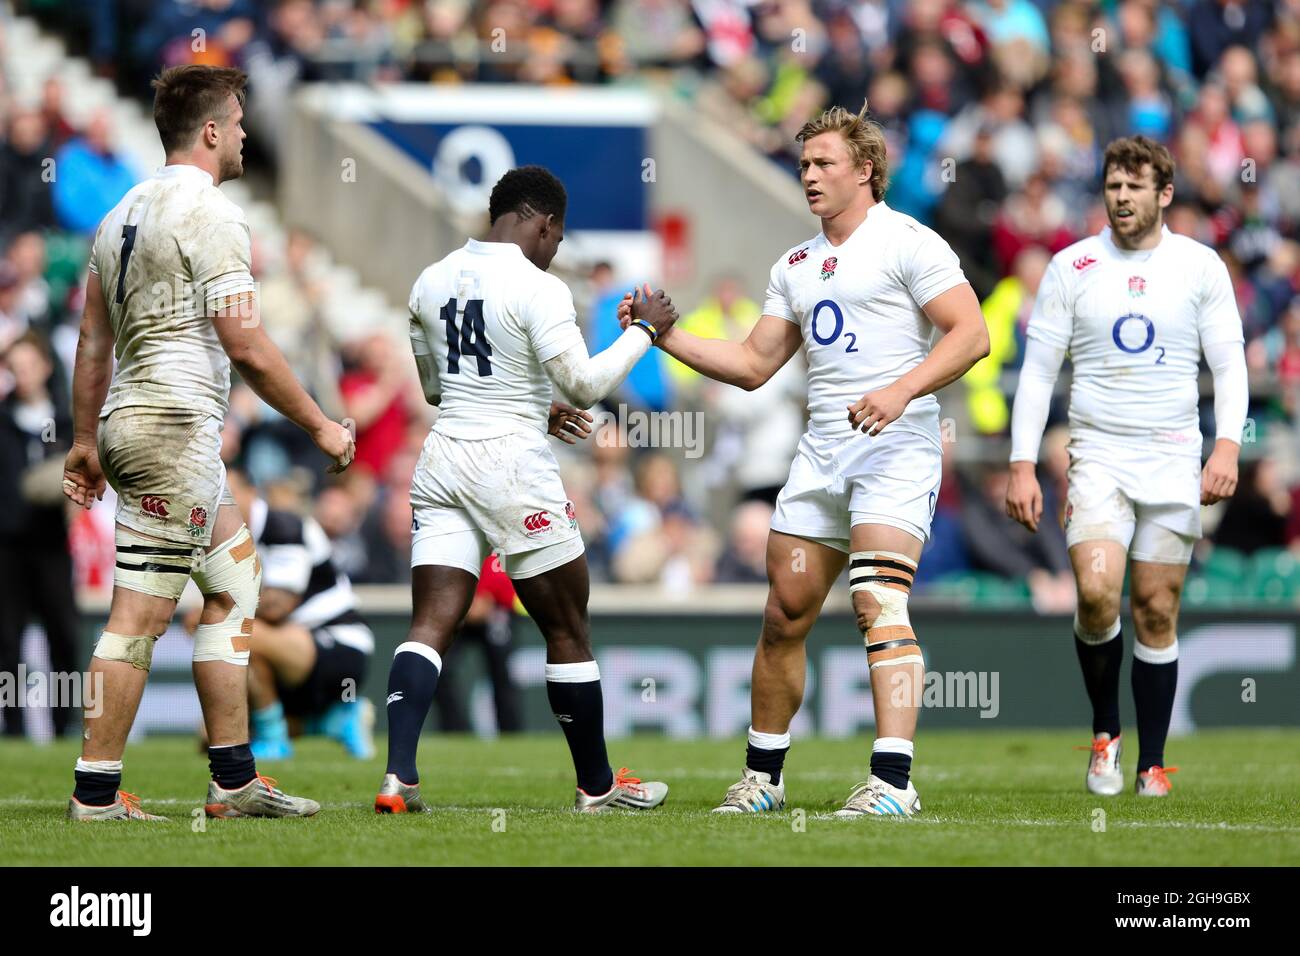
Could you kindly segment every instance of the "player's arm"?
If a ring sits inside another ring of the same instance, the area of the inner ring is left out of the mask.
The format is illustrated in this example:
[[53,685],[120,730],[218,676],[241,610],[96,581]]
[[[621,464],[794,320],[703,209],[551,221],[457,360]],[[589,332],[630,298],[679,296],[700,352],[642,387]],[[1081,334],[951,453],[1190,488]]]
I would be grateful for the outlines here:
[[[799,325],[779,316],[763,314],[743,341],[703,338],[680,328],[673,328],[670,334],[660,335],[657,343],[665,352],[706,377],[750,391],[762,386],[797,352],[803,338]],[[631,319],[632,293],[628,293],[619,307],[620,322],[626,327]]]
[[[439,367],[421,321],[417,313],[412,310],[409,321],[409,337],[422,389],[425,399],[430,406],[439,407],[441,400],[441,383]],[[412,309],[418,308],[414,291],[412,297]]]
[[1204,347],[1205,356],[1213,376],[1216,440],[1214,448],[1203,470],[1201,504],[1209,505],[1232,496],[1237,488],[1240,445],[1249,403],[1248,376],[1243,344],[1239,342],[1226,342]]
[[1238,456],[1249,403],[1249,388],[1240,316],[1230,278],[1223,261],[1216,256],[1211,267],[1203,272],[1206,286],[1198,317],[1198,329],[1204,354],[1213,377],[1216,436],[1215,446],[1202,472],[1201,504],[1212,504],[1234,494],[1238,478]]
[[901,416],[910,402],[916,398],[930,394],[960,378],[978,361],[989,354],[990,344],[986,323],[977,298],[969,283],[963,282],[932,298],[922,307],[932,324],[944,334],[924,360],[890,385],[867,394],[848,407],[850,424],[870,435],[877,435],[889,424]]
[[681,329],[674,329],[671,334],[658,342],[664,351],[699,373],[715,380],[751,391],[765,384],[797,352],[803,338],[798,325],[776,316],[762,315],[743,341],[703,338]]
[[1043,499],[1036,473],[1036,464],[1056,382],[1073,334],[1073,311],[1069,303],[1062,274],[1053,259],[1040,281],[1028,326],[1025,356],[1020,373],[1012,411],[1012,450],[1010,458],[1010,478],[1006,502],[1007,515],[1036,533],[1043,510]]
[[274,409],[308,433],[319,448],[336,463],[329,469],[337,473],[349,465],[355,451],[354,441],[348,429],[326,417],[301,385],[281,353],[263,329],[254,292],[239,293],[210,312],[217,334],[226,353],[245,382]]
[[594,357],[590,356],[580,334],[576,335],[565,350],[543,361],[543,367],[554,385],[579,408],[588,408],[606,396],[622,383],[633,367],[646,353],[654,340],[670,333],[677,318],[677,313],[668,296],[661,290],[650,295],[647,288],[647,296],[636,300],[632,307],[632,323],[613,344]]
[[1010,477],[1006,501],[1007,515],[1035,533],[1043,512],[1043,497],[1036,473],[1036,464],[1040,445],[1048,417],[1055,384],[1064,361],[1065,349],[1031,337],[1026,344],[1026,350],[1013,403],[1012,426],[1012,449],[1010,459]]
[[99,417],[105,400],[112,373],[113,335],[99,276],[93,269],[88,276],[83,314],[76,351],[73,380],[73,444],[65,462],[63,489],[66,496],[83,508],[90,508],[96,498],[102,498],[105,482],[97,454],[97,433]]

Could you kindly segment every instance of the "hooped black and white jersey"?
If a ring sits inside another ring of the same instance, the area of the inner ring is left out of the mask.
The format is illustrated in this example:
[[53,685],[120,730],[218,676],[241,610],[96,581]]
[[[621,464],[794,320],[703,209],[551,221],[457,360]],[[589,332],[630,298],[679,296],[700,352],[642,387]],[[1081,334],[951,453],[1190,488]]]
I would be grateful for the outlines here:
[[348,577],[334,564],[330,539],[315,520],[289,511],[273,510],[260,498],[252,504],[249,524],[263,567],[262,587],[282,589],[301,596],[301,601],[287,619],[311,630],[328,628],[335,640],[367,653],[374,652],[373,635],[358,611],[356,599]]

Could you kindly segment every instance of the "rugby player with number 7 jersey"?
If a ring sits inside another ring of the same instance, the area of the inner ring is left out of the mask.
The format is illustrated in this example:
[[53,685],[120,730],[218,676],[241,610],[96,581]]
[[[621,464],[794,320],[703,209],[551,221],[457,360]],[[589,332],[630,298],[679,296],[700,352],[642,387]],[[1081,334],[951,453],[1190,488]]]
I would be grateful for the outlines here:
[[[1231,496],[1236,489],[1238,454],[1249,400],[1242,327],[1227,267],[1211,247],[1169,231],[1162,218],[1173,197],[1174,162],[1166,148],[1144,136],[1112,141],[1103,158],[1103,195],[1110,226],[1056,254],[1040,286],[1028,328],[1026,352],[1013,409],[1011,471],[1006,504],[1008,514],[1034,532],[1042,518],[1043,498],[1034,469],[1056,379],[1067,352],[1073,367],[1069,407],[1070,453],[1065,528],[1079,594],[1073,641],[1093,711],[1093,739],[1085,785],[1094,794],[1115,795],[1123,788],[1120,714],[1121,594],[1127,565],[1135,638],[1131,677],[1138,736],[1136,793],[1159,798],[1171,792],[1164,750],[1177,685],[1177,613],[1187,566],[1201,530],[1201,507]],[[1199,365],[1203,354],[1213,376],[1216,441],[1204,469],[1198,413]]]
[[[937,390],[960,377],[990,349],[980,305],[950,247],[936,233],[884,203],[888,174],[884,135],[863,109],[859,114],[835,107],[801,128],[801,178],[809,208],[822,222],[819,234],[785,252],[773,266],[762,317],[744,341],[702,339],[677,327],[660,336],[657,344],[684,364],[711,378],[751,390],[763,384],[804,345],[807,353],[810,421],[776,505],[766,552],[770,588],[753,666],[751,726],[744,769],[715,812],[736,813],[779,811],[787,799],[783,769],[793,718],[803,699],[806,668],[805,640],[833,585],[848,563],[851,598],[866,651],[877,730],[866,781],[854,787],[837,817],[912,816],[922,807],[910,774],[924,664],[906,604],[929,528],[942,473]],[[630,321],[631,299],[621,307]]]

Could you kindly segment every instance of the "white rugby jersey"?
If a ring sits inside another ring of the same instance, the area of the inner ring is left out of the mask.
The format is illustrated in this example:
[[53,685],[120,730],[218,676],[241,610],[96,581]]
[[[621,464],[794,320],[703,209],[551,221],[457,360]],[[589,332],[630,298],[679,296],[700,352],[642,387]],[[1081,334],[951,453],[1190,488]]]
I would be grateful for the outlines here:
[[99,276],[113,334],[117,362],[101,417],[119,407],[136,405],[184,409],[224,418],[229,396],[229,362],[209,313],[224,306],[228,297],[254,290],[249,231],[243,212],[218,189],[207,172],[190,165],[170,165],[131,189],[103,220],[95,236],[88,268]]
[[1069,353],[1073,368],[1069,413],[1071,436],[1076,442],[1131,443],[1139,440],[1199,457],[1202,445],[1198,413],[1198,369],[1203,347],[1243,341],[1243,330],[1227,268],[1212,248],[1163,228],[1159,244],[1152,250],[1128,251],[1115,247],[1109,227],[1055,254],[1041,282],[1026,335]]
[[546,431],[553,386],[542,364],[583,342],[571,293],[563,281],[534,266],[515,243],[482,242],[470,239],[465,246],[425,269],[414,285],[409,302],[413,351],[433,357],[441,383],[441,403],[435,429],[452,437],[488,438],[525,428]]
[[[828,434],[851,436],[847,407],[868,392],[890,385],[925,359],[932,346],[934,327],[921,308],[938,295],[967,281],[957,258],[945,241],[932,230],[881,202],[872,207],[863,223],[837,248],[822,234],[787,251],[772,268],[763,312],[801,325],[807,354],[810,431]],[[938,401],[932,393],[913,400],[891,428],[929,435],[938,443]]]

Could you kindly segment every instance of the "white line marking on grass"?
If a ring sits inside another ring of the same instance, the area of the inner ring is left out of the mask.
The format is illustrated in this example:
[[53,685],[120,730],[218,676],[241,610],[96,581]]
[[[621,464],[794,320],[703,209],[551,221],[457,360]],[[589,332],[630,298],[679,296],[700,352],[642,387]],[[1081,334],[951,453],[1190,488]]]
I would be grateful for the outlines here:
[[[1118,821],[1110,820],[1107,824],[1108,828],[1135,829],[1176,829],[1284,833],[1300,833],[1300,827],[1277,826],[1262,824],[1236,824],[1224,822],[1168,821]],[[1012,818],[981,818],[975,819],[924,815],[905,819],[909,824],[952,825],[986,825],[1020,827],[1074,828],[1082,830],[1088,828],[1088,823],[1059,820]],[[839,820],[831,813],[809,815],[812,820]],[[905,822],[903,818],[897,818],[896,822]]]

